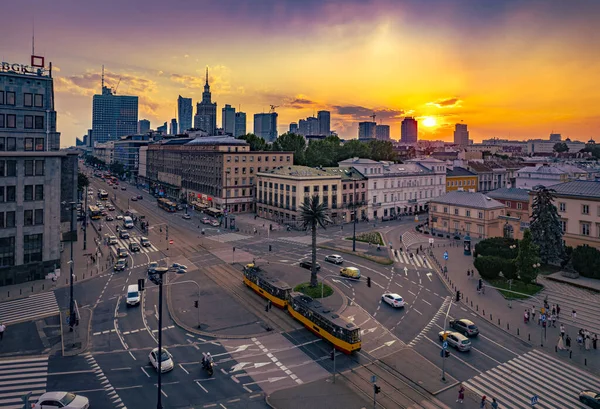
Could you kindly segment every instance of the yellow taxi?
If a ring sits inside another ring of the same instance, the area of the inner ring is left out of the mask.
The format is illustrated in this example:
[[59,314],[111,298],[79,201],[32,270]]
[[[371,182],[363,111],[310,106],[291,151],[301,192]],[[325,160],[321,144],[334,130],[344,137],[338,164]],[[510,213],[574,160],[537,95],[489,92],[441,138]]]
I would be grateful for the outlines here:
[[361,273],[359,269],[355,267],[345,267],[340,269],[340,275],[346,277],[351,278],[355,278],[357,279],[361,277]]

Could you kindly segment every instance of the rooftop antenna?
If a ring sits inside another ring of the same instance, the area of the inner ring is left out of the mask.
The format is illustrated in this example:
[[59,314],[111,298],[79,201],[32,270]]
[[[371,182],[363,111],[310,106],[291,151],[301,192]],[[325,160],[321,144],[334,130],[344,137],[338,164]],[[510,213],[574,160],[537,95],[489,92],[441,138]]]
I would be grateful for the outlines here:
[[376,115],[374,112],[370,117],[372,118],[372,122],[377,122],[375,121]]
[[102,72],[101,79],[102,89],[104,89],[104,65],[102,65]]
[[32,56],[35,55],[35,22],[34,15],[32,15]]

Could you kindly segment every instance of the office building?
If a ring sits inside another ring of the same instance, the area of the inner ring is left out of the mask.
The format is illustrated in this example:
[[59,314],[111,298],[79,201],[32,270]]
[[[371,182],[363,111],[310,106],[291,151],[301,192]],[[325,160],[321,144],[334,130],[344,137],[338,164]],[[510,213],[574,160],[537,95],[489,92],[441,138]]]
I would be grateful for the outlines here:
[[236,117],[235,112],[235,108],[231,107],[231,105],[227,104],[222,108],[222,128],[224,133],[235,137],[235,121]]
[[294,122],[291,122],[289,126],[289,133],[298,134],[298,123]]
[[416,143],[418,140],[418,122],[412,117],[407,117],[402,121],[401,128],[401,143]]
[[167,122],[163,122],[165,123],[161,126],[157,127],[157,133],[159,133],[163,135],[167,135],[168,133],[168,127]]
[[454,137],[454,144],[461,146],[467,146],[469,143],[469,133],[467,128],[467,124],[455,124]]
[[309,117],[306,119],[307,123],[307,128],[308,133],[304,136],[313,135],[321,135],[319,129],[320,129],[319,120],[315,117]]
[[390,140],[390,126],[388,125],[376,125],[375,134],[375,138],[378,140]]
[[59,268],[68,272],[68,265],[61,266],[61,241],[76,239],[76,230],[71,229],[71,221],[75,222],[75,208],[70,204],[77,201],[77,151],[60,150],[60,134],[57,130],[57,116],[54,104],[54,88],[51,63],[47,70],[42,59],[36,67],[8,63],[0,65],[0,286],[10,285],[42,279]]
[[325,135],[327,136],[331,134],[330,123],[330,111],[326,111],[322,110],[324,111],[318,111],[317,116],[319,126],[319,130],[318,134],[321,135]]
[[371,122],[365,121],[367,122],[359,122],[359,129],[358,136],[359,140],[368,140],[375,139],[376,122]]
[[244,112],[236,112],[235,115],[235,129],[234,136],[236,137],[240,136],[245,135],[247,134],[246,127],[246,113]]
[[562,139],[562,135],[558,133],[551,133],[549,139],[552,142],[560,142]]
[[298,123],[298,134],[302,135],[303,136],[309,135],[309,133],[308,122],[304,119],[300,119]]
[[139,168],[139,152],[141,147],[148,145],[152,138],[147,134],[140,135],[132,135],[122,138],[117,141],[111,142],[112,146],[112,160],[116,163],[120,163],[124,165],[125,170],[130,172],[132,180],[136,182]]
[[278,135],[277,130],[277,119],[278,115],[275,111],[271,113],[264,113],[254,114],[254,134],[262,138],[267,142],[274,142],[277,138]]
[[92,149],[92,156],[93,156],[107,165],[110,165],[114,163],[114,147],[115,141],[110,141],[102,143],[95,143]]
[[134,134],[138,131],[138,96],[129,96],[115,95],[111,88],[105,86],[103,81],[102,86],[102,94],[93,96],[92,121],[92,129],[94,142],[102,143],[107,141],[116,140],[122,136]]
[[179,95],[177,103],[178,105],[178,117],[179,131],[182,133],[192,128],[192,119],[193,113],[192,102],[192,98],[186,98]]
[[150,131],[150,121],[146,119],[142,119],[138,121],[138,127],[137,132],[138,134],[142,134],[146,133]]
[[170,134],[173,135],[177,135],[178,133],[178,124],[176,119],[174,118],[172,118],[170,124]]
[[197,104],[197,109],[196,114],[194,117],[194,128],[200,129],[208,133],[208,135],[216,135],[216,130],[217,104],[212,102],[210,88],[208,80],[208,67],[206,70],[206,80],[203,93],[202,94],[202,101]]

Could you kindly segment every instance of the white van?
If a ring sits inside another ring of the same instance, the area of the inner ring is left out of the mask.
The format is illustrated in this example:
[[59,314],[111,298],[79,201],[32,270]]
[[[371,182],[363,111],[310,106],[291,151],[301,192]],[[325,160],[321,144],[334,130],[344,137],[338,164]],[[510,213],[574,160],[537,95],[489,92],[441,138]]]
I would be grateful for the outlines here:
[[136,285],[129,285],[127,288],[127,295],[126,302],[127,306],[134,306],[140,303],[140,294],[137,283]]
[[132,229],[134,226],[132,218],[129,216],[125,216],[123,219],[123,226],[128,229]]

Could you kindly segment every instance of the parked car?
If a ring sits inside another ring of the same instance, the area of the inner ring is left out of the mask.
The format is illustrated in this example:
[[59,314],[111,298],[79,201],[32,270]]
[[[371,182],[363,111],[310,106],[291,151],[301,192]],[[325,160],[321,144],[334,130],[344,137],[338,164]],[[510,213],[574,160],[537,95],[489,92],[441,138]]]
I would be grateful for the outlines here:
[[471,348],[471,341],[467,337],[460,333],[452,331],[442,331],[438,334],[441,342],[444,342],[444,332],[446,336],[445,342],[446,341],[450,347],[451,346],[460,351],[469,351]]
[[[312,262],[310,261],[301,261],[299,264],[300,267],[307,269],[312,270]],[[317,264],[316,262],[316,270],[319,271],[321,267],[318,262]]]
[[586,405],[594,409],[600,409],[600,393],[590,390],[583,390],[579,395],[579,400]]
[[38,398],[37,402],[32,405],[32,409],[58,408],[69,409],[89,409],[89,401],[86,397],[69,392],[45,392]]
[[391,293],[387,292],[389,293],[384,293],[382,296],[382,301],[383,301],[395,308],[403,308],[405,307],[405,303],[402,297],[399,295],[395,293]]
[[[174,365],[173,358],[166,348],[162,348],[160,356],[160,371],[164,373],[173,369]],[[149,360],[151,364],[157,371],[159,370],[158,357],[158,348],[154,348],[149,355]]]
[[182,217],[183,219],[187,220],[191,219],[191,215],[190,215],[186,213],[187,214],[183,214]]
[[471,321],[467,319],[459,319],[457,320],[450,320],[449,324],[450,328],[452,328],[466,336],[477,336],[479,333],[478,327]]
[[342,256],[333,254],[335,255],[327,255],[324,260],[335,264],[342,264],[344,260],[343,260]]

